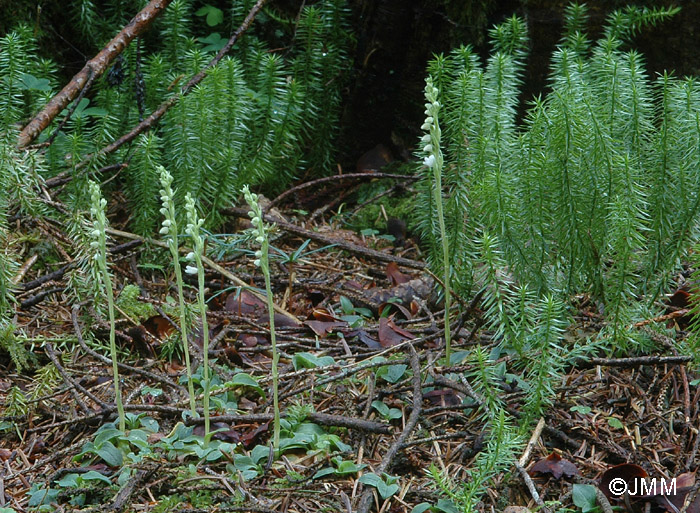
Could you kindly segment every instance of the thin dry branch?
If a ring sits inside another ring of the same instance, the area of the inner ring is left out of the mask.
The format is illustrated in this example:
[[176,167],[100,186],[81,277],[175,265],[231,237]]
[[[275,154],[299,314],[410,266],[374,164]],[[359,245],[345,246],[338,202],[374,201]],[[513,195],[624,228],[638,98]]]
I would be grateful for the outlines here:
[[246,17],[241,25],[234,33],[225,45],[210,62],[205,65],[203,69],[193,76],[181,90],[180,93],[163,102],[155,111],[137,125],[129,132],[105,147],[98,152],[98,155],[103,155],[111,153],[123,145],[131,141],[142,133],[151,129],[163,116],[166,112],[205,78],[209,69],[217,64],[231,49],[237,41],[248,29],[259,12],[268,0],[258,0]]
[[81,93],[89,82],[102,75],[109,65],[130,43],[133,39],[145,31],[156,17],[170,4],[172,0],[151,0],[146,7],[135,16],[100,52],[83,67],[62,90],[49,101],[46,105],[24,128],[19,134],[18,147],[22,148],[28,145],[62,112],[65,107]]
[[[412,344],[408,344],[411,351],[410,363],[413,374],[413,407],[411,412],[402,432],[396,440],[385,454],[375,472],[379,477],[388,470],[394,458],[415,428],[419,420],[422,409],[421,372],[419,358]],[[358,502],[357,513],[367,513],[371,505],[372,493],[372,488],[366,487],[361,496]]]

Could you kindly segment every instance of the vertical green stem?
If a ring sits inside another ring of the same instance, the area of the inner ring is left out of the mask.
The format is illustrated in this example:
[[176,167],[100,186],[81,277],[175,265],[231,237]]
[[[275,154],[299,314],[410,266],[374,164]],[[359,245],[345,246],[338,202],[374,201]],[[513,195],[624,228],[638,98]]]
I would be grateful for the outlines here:
[[111,279],[108,270],[106,254],[106,237],[107,219],[105,214],[106,200],[102,198],[99,185],[91,181],[89,185],[91,200],[91,212],[93,220],[93,228],[91,235],[94,239],[90,244],[96,251],[94,257],[100,272],[107,297],[110,328],[110,350],[112,363],[115,397],[119,419],[119,429],[125,432],[125,414],[121,397],[116,344],[115,329],[114,299]]
[[201,253],[195,250],[195,257],[198,270],[198,286],[199,290],[198,297],[198,305],[202,320],[203,352],[204,380],[204,390],[203,403],[205,430],[205,441],[208,441],[208,436],[210,432],[209,397],[210,383],[208,354],[209,352],[209,335],[207,317],[206,315],[207,307],[204,294],[205,286],[205,277],[201,257]]
[[425,143],[423,150],[427,156],[424,161],[425,165],[432,169],[434,182],[434,199],[437,211],[443,257],[445,301],[444,335],[446,352],[446,364],[450,365],[451,351],[450,312],[451,302],[450,275],[450,259],[448,238],[445,223],[442,196],[442,180],[443,156],[440,148],[441,136],[441,131],[438,120],[440,105],[438,101],[438,91],[430,77],[426,80],[425,97],[427,101],[425,113],[427,117],[421,129],[428,131],[421,140]]
[[107,296],[110,327],[110,348],[114,381],[115,398],[119,419],[119,430],[125,432],[125,414],[120,391],[120,381],[118,369],[118,365],[115,335],[115,324],[114,301],[112,286],[108,270],[106,265],[106,254],[102,252],[105,249],[103,245],[101,251],[102,255],[105,259],[100,261],[100,265]]
[[278,368],[279,356],[276,344],[276,336],[274,318],[274,304],[271,287],[271,281],[269,269],[268,252],[269,246],[267,236],[261,244],[262,255],[260,259],[265,281],[267,302],[269,317],[272,354],[273,401],[273,409],[274,413],[273,426],[273,449],[277,450],[279,446],[280,430],[280,418],[278,396]]
[[256,257],[255,264],[261,268],[264,276],[266,289],[267,304],[269,316],[272,354],[273,400],[274,419],[273,424],[273,451],[277,450],[279,446],[280,430],[280,419],[278,395],[278,371],[279,355],[277,350],[274,317],[274,304],[271,287],[269,264],[269,241],[267,231],[269,227],[264,223],[262,211],[259,204],[257,195],[250,192],[248,186],[243,186],[243,193],[246,201],[250,207],[249,216],[257,234],[256,241],[261,244],[260,250],[256,251]]
[[177,235],[173,234],[173,246],[176,250],[170,249],[173,254],[174,271],[176,278],[176,282],[178,293],[180,320],[180,330],[186,368],[188,384],[188,393],[191,412],[194,418],[196,415],[195,395],[191,369],[189,350],[188,328],[187,324],[186,311],[184,299],[184,285],[182,277],[181,266],[179,262],[179,254],[177,249]]
[[167,170],[160,166],[160,180],[163,188],[160,192],[163,206],[160,211],[164,216],[160,233],[164,235],[169,235],[168,246],[172,256],[178,294],[180,321],[180,331],[186,368],[190,408],[192,416],[196,417],[196,409],[194,387],[192,377],[189,349],[187,318],[183,292],[184,288],[181,266],[179,260],[179,251],[178,230],[174,202],[174,192],[171,186],[173,178]]
[[434,174],[435,182],[435,190],[434,188],[436,206],[441,237],[443,256],[445,302],[444,333],[446,352],[446,359],[447,365],[450,365],[451,349],[450,311],[451,303],[450,274],[449,247],[443,211],[442,194],[441,167],[435,166]]

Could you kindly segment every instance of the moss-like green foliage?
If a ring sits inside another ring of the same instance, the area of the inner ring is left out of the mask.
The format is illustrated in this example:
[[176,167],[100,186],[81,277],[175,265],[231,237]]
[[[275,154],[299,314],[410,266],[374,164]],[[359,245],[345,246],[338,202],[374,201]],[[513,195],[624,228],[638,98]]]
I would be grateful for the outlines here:
[[[567,24],[559,46],[552,57],[551,90],[545,97],[533,100],[522,123],[517,120],[518,95],[526,54],[526,30],[524,22],[514,17],[491,31],[494,51],[485,64],[467,46],[432,61],[429,72],[440,89],[444,125],[446,214],[450,236],[454,284],[465,294],[474,287],[474,275],[481,280],[475,286],[501,290],[503,297],[488,296],[502,307],[511,291],[502,285],[509,280],[528,287],[538,296],[545,294],[565,295],[588,292],[604,304],[610,324],[607,332],[618,345],[629,341],[630,305],[643,294],[650,304],[661,293],[693,239],[700,208],[700,90],[695,79],[677,79],[665,74],[653,82],[646,74],[641,55],[623,46],[639,28],[670,17],[677,10],[630,8],[611,14],[603,38],[592,44],[582,31],[586,18],[585,6],[573,5],[567,11]],[[421,229],[437,269],[440,248],[427,169],[421,193]],[[505,276],[487,275],[476,269],[491,265],[496,254]]]
[[138,321],[142,321],[155,314],[155,309],[152,304],[145,302],[139,301],[140,289],[137,285],[129,284],[123,288],[115,302],[122,312],[133,319]]

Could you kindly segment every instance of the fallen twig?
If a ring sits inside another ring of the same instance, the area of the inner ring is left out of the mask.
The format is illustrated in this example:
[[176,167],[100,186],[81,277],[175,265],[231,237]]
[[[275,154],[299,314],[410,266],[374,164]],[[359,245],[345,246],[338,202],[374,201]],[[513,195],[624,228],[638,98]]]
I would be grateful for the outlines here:
[[[399,265],[415,269],[424,269],[427,267],[425,263],[401,257],[394,256],[386,253],[341,240],[316,232],[304,229],[270,214],[264,214],[264,219],[266,222],[273,223],[282,229],[290,233],[328,245],[334,245],[341,249],[345,250],[358,255],[384,262],[394,262]],[[221,210],[223,214],[238,217],[247,218],[248,214],[246,209],[236,207],[232,207]]]
[[[387,471],[394,458],[402,446],[415,428],[418,422],[422,408],[421,373],[419,358],[412,344],[408,344],[411,352],[410,362],[413,375],[412,379],[413,383],[413,405],[411,413],[406,423],[402,432],[397,439],[388,450],[375,470],[375,474],[380,476]],[[367,513],[371,505],[373,490],[370,488],[365,488],[358,502],[357,513]]]
[[323,183],[354,179],[367,180],[382,178],[388,178],[400,180],[409,180],[414,181],[419,178],[414,175],[402,175],[387,173],[351,173],[347,174],[324,177],[302,183],[285,191],[271,201],[263,210],[266,214],[269,210],[277,205],[288,196],[293,195],[304,189],[317,186]]
[[113,59],[117,57],[132,40],[147,29],[155,18],[169,5],[172,0],[151,0],[94,58],[87,62],[81,71],[76,74],[68,84],[46,104],[46,105],[21,131],[18,138],[18,147],[23,148],[30,144],[53,120],[65,107],[81,93],[90,82],[101,75]]
[[[340,427],[377,434],[390,434],[390,426],[387,424],[353,417],[315,412],[310,412],[306,418],[318,424]],[[261,413],[263,414],[226,415],[211,417],[212,421],[217,422],[239,423],[260,422],[267,422],[273,420],[273,414]],[[196,425],[204,422],[204,418],[189,418],[186,423],[188,425]],[[286,416],[286,412],[281,412],[282,419]]]

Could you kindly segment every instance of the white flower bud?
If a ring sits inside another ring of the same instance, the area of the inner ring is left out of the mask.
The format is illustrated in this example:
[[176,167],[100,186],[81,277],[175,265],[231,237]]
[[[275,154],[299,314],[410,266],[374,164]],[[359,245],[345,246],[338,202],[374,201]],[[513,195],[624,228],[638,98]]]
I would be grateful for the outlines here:
[[426,144],[423,149],[423,151],[427,153],[431,153],[433,152],[433,148],[432,144]]
[[91,232],[91,236],[97,238],[99,238],[102,232],[98,229],[95,229]]
[[255,266],[260,267],[261,263],[260,259],[255,259],[253,263],[254,263]]
[[194,261],[195,260],[195,256],[194,252],[189,252],[186,256],[186,260],[190,261]]
[[198,268],[194,266],[188,265],[187,267],[186,265],[185,271],[187,274],[194,275],[198,273]]
[[169,229],[167,226],[163,226],[159,231],[160,234],[163,235],[168,235],[169,233]]
[[256,236],[256,241],[259,243],[263,243],[265,239],[264,236],[260,235],[257,238]]
[[425,120],[425,124],[433,125],[434,119],[432,116],[428,116]]
[[426,134],[422,136],[421,141],[422,142],[426,144],[431,142],[431,136],[430,134]]
[[432,125],[426,122],[421,127],[422,130],[426,131],[431,129]]
[[91,241],[90,243],[90,247],[97,249],[100,245],[98,241]]
[[171,220],[167,219],[166,219],[162,221],[162,226],[166,227],[170,227],[172,224]]
[[260,259],[262,256],[262,252],[261,250],[257,250],[255,253],[255,257],[258,259]]
[[435,156],[432,154],[425,158],[423,164],[432,169],[435,166],[436,162]]

